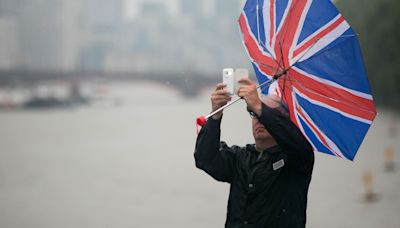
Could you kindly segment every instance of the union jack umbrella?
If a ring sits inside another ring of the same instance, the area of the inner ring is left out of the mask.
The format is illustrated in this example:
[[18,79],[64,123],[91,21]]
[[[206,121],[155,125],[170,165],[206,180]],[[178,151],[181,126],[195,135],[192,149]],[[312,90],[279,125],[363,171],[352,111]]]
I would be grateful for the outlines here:
[[[281,97],[288,105],[291,120],[297,125],[316,151],[348,159],[353,160],[367,132],[376,116],[376,111],[360,49],[356,34],[330,0],[247,0],[239,19],[240,28],[243,35],[243,42],[250,58],[260,85],[264,95],[273,93]],[[275,81],[271,84],[265,82]]]

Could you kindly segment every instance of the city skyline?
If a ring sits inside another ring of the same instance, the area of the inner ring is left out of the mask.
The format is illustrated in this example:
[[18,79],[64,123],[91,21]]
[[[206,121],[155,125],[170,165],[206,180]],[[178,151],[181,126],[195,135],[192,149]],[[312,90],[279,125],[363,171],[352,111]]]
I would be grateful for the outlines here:
[[3,41],[0,47],[0,70],[22,69],[30,71],[41,70],[114,72],[187,72],[214,73],[225,67],[239,67],[248,66],[247,57],[242,45],[236,20],[240,12],[242,0],[170,0],[166,1],[154,0],[118,0],[114,1],[102,0],[40,0],[34,3],[27,0],[0,0],[0,36]]

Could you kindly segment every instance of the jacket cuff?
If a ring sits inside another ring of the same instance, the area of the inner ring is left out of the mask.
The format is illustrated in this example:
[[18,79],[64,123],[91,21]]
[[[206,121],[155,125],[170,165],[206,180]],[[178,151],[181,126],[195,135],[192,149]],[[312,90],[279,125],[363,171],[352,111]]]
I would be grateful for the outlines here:
[[262,123],[266,123],[267,124],[272,123],[276,121],[275,118],[277,118],[281,114],[278,109],[274,108],[272,108],[268,106],[263,103],[262,104],[262,109],[261,116],[259,116],[259,120],[260,119]]
[[211,117],[207,119],[207,121],[203,128],[207,130],[208,131],[220,131],[220,127],[222,119],[222,116],[220,119],[216,120]]

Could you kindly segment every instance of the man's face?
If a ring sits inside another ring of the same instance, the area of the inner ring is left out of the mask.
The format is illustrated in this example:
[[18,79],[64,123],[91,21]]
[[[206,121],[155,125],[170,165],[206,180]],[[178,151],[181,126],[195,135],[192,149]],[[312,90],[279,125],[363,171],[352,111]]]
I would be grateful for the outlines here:
[[257,118],[253,118],[252,121],[253,137],[254,135],[255,140],[260,140],[269,139],[273,137],[270,134],[265,128],[258,120]]

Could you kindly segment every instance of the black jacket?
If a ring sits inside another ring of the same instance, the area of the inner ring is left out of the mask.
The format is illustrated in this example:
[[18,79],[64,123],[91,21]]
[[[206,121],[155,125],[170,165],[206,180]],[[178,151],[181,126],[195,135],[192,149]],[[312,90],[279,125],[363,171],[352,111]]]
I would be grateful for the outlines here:
[[307,193],[311,179],[314,161],[314,154],[311,146],[297,127],[277,110],[268,107],[263,104],[262,113],[259,120],[276,140],[278,145],[268,149],[261,153],[256,151],[254,144],[243,147],[234,146],[228,147],[225,142],[220,142],[220,120],[209,119],[206,124],[199,133],[194,154],[197,167],[205,171],[215,179],[219,181],[230,183],[230,191],[226,223],[224,227],[232,227],[301,228],[305,227],[306,221]]

